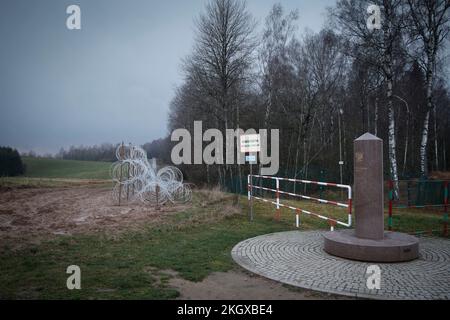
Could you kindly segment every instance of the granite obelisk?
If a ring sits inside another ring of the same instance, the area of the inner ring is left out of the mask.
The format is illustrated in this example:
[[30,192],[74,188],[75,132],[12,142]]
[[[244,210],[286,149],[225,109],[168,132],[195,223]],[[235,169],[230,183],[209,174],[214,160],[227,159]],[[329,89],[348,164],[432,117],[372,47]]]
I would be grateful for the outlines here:
[[398,262],[416,259],[419,254],[419,242],[417,238],[407,234],[396,232],[384,231],[383,162],[383,141],[368,132],[354,141],[354,193],[355,229],[340,230],[324,233],[324,250],[330,254],[341,257],[355,260],[377,262]]
[[383,212],[384,208],[383,189],[383,141],[370,133],[366,133],[354,141],[354,204],[356,224],[355,231],[355,235],[360,238],[379,240],[384,238],[384,216]]

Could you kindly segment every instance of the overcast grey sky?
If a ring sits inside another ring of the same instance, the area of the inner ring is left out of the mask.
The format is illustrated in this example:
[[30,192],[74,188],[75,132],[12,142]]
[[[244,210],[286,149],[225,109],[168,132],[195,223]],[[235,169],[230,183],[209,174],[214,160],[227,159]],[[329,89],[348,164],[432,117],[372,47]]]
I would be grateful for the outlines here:
[[[168,0],[164,1],[144,0],[2,0],[0,7],[0,145],[10,145],[22,151],[57,152],[60,147],[125,141],[140,144],[168,135],[166,124],[169,103],[174,93],[174,88],[183,80],[180,69],[181,59],[187,55],[192,47],[194,34],[194,19],[203,10],[206,0]],[[325,21],[325,8],[334,4],[334,0],[286,0],[281,2],[286,10],[299,9],[299,30],[306,28],[318,31]],[[276,0],[248,0],[248,9],[261,24]],[[66,7],[74,3],[81,7],[82,30],[67,30],[66,25]]]

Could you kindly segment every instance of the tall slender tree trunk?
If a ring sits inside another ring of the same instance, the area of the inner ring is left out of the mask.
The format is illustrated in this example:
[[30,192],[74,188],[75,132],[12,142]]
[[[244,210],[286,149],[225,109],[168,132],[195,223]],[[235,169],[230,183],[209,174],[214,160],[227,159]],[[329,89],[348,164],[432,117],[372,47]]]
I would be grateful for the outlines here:
[[[239,151],[237,151],[236,156],[236,164],[238,172],[239,186],[239,194],[241,194],[243,190],[242,177],[241,166],[238,162],[237,160],[239,156]],[[236,108],[236,128],[234,129],[240,129],[240,112],[239,103],[237,103]],[[236,145],[239,145],[240,141],[236,141]],[[240,196],[239,198],[238,196],[237,202],[239,203]]]
[[420,173],[423,178],[427,175],[427,162],[426,151],[428,138],[429,122],[429,118],[430,114],[429,110],[427,110],[423,125],[422,132],[421,142],[420,147]]
[[289,173],[289,165],[291,157],[291,153],[292,145],[293,134],[291,134],[289,139],[288,152],[286,163],[285,174],[286,177],[288,177]]
[[438,171],[439,171],[439,166],[438,147],[438,140],[437,123],[436,108],[433,103],[433,110],[434,128],[434,133],[435,157],[435,170]]
[[[295,176],[294,174],[294,179],[297,179],[298,162],[299,154],[299,147],[301,135],[301,128],[299,127],[297,140],[296,147],[295,162],[294,166],[294,170]],[[296,191],[296,187],[297,183],[295,181],[294,183],[294,188],[293,192],[295,193]]]
[[378,97],[376,97],[375,100],[375,107],[374,114],[375,112],[374,119],[374,135],[377,136],[378,136]]
[[[264,123],[264,127],[267,131],[269,133],[270,131],[269,124],[271,112],[272,104],[272,96],[273,98],[272,91],[271,87],[273,86],[269,85],[269,90],[268,94],[269,94],[266,107],[265,114]],[[259,189],[261,193],[261,196],[264,197],[265,195],[265,190],[262,189],[263,185],[263,179],[259,177]],[[259,175],[262,175],[262,164],[260,163],[258,167],[259,167]]]
[[404,155],[403,163],[403,167],[402,174],[404,178],[406,170],[407,162],[407,158],[409,139],[409,121],[410,115],[408,110],[407,114],[406,125],[406,131]]
[[388,117],[389,121],[388,134],[389,154],[390,170],[390,176],[394,183],[394,196],[397,200],[399,195],[398,178],[398,174],[396,154],[396,148],[395,125],[395,116],[393,104],[393,89],[392,91],[393,85],[392,75],[390,71],[392,66],[388,65],[387,89]]
[[[304,171],[303,178],[301,179],[307,180],[308,176],[307,161],[307,143],[306,132],[303,141],[303,153],[304,151],[303,158],[303,173]],[[307,184],[304,184],[304,192],[306,195]]]
[[433,67],[434,63],[434,59],[433,54],[429,51],[432,49],[427,49],[428,60],[426,74],[426,92],[427,110],[423,125],[422,131],[422,135],[420,149],[420,172],[422,177],[427,177],[427,148],[429,132],[429,123],[430,113],[433,109],[432,94]]
[[443,170],[446,171],[447,171],[447,166],[446,149],[446,140],[444,137],[443,146]]
[[393,61],[393,49],[394,41],[392,33],[392,27],[393,29],[392,20],[393,12],[392,3],[389,1],[383,1],[387,20],[384,26],[384,42],[386,47],[384,53],[384,70],[387,86],[387,97],[388,117],[389,121],[388,132],[389,157],[390,169],[390,176],[393,181],[394,187],[394,198],[398,199],[399,194],[398,173],[396,154],[395,116],[393,102],[393,73],[392,69]]

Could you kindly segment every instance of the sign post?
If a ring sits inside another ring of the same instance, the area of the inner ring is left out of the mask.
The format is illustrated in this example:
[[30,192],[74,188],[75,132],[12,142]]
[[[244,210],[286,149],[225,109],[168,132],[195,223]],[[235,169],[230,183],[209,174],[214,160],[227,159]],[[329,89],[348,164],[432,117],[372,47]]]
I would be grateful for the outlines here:
[[[340,170],[340,183],[342,186],[343,182],[343,169],[344,161],[340,160],[339,162]],[[343,196],[343,190],[341,190],[341,199]]]
[[253,221],[253,189],[252,184],[253,180],[252,175],[252,165],[257,163],[256,158],[256,153],[260,152],[260,134],[249,134],[240,136],[240,151],[243,153],[250,153],[245,158],[246,162],[250,163],[250,173],[248,181],[248,188],[250,207],[250,221]]
[[250,221],[253,221],[253,194],[252,175],[253,175],[252,171],[252,167],[253,163],[256,163],[256,155],[249,155],[245,157],[247,163],[248,162],[250,165],[250,177],[249,181],[250,181],[249,185],[250,191]]

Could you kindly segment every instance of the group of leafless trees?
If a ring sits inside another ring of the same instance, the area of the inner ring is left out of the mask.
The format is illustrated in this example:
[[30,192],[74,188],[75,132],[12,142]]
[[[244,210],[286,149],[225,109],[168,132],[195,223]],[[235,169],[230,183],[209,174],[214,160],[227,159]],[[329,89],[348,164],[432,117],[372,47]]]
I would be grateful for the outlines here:
[[55,156],[55,158],[67,160],[94,161],[101,161],[112,162],[117,160],[115,154],[116,149],[118,144],[114,145],[109,143],[104,143],[100,145],[88,146],[72,146],[68,149],[61,148]]
[[[222,131],[231,128],[280,129],[280,175],[319,179],[317,168],[327,171],[329,180],[352,181],[353,139],[366,132],[370,132],[385,140],[385,162],[386,176],[396,180],[402,177],[424,177],[431,170],[448,170],[450,142],[450,95],[445,63],[449,57],[448,35],[450,28],[450,2],[443,0],[339,0],[334,7],[328,9],[328,22],[320,32],[307,31],[300,33],[297,27],[299,16],[298,11],[284,12],[282,4],[275,4],[262,25],[257,25],[243,0],[211,0],[196,21],[196,36],[193,51],[183,62],[184,82],[177,90],[170,107],[169,130],[185,128],[192,132],[194,120],[203,120],[203,129],[216,128]],[[210,183],[223,182],[230,178],[244,176],[244,166],[222,164],[212,166],[200,165],[183,168],[191,179]],[[381,28],[370,30],[367,26],[369,4],[379,5],[381,15]]]
[[[86,146],[82,145],[76,146],[74,145],[69,147],[68,149],[62,148],[55,154],[48,153],[42,154],[37,154],[35,151],[23,152],[19,155],[23,157],[38,158],[51,158],[67,160],[92,161],[96,161],[113,162],[117,161],[116,154],[116,148],[123,142],[114,144],[104,143],[98,145]],[[169,138],[157,139],[149,143],[145,143],[142,147],[147,153],[148,159],[155,158],[159,159],[164,163],[170,163],[170,153],[169,146],[170,148]]]

